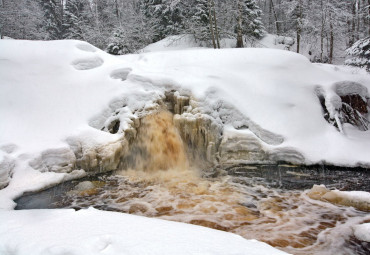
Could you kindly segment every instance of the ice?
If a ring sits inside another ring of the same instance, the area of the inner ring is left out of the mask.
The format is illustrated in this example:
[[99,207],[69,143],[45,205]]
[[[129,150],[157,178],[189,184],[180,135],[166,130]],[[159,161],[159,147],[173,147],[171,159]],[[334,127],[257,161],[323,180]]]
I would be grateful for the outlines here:
[[88,181],[84,181],[82,182],[81,182],[77,185],[76,186],[74,189],[80,191],[82,191],[94,188],[94,184],[92,182]]
[[370,211],[370,193],[363,191],[347,191],[331,190],[327,189],[324,185],[314,185],[313,187],[307,194],[310,198],[323,201],[341,205],[346,206],[351,206],[364,211]]

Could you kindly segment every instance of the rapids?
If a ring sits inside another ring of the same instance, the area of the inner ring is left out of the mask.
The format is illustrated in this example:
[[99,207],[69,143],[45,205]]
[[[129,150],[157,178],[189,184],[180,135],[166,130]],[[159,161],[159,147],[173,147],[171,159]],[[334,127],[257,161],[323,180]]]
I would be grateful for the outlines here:
[[[370,221],[370,213],[350,207],[340,206],[312,199],[306,194],[313,184],[323,184],[340,189],[360,188],[369,189],[369,173],[360,171],[347,172],[347,179],[337,178],[338,174],[321,174],[320,169],[310,168],[304,169],[288,166],[271,167],[265,166],[238,166],[216,171],[206,171],[197,167],[197,163],[188,159],[185,146],[172,121],[173,116],[169,112],[163,111],[143,118],[137,137],[126,159],[126,170],[118,170],[113,174],[100,176],[90,180],[70,182],[44,192],[44,197],[51,197],[48,201],[34,204],[33,207],[42,208],[72,208],[79,209],[91,206],[95,208],[189,223],[235,233],[249,239],[257,239],[268,243],[273,246],[293,254],[369,254],[370,244],[358,240],[354,237],[352,227],[356,224]],[[37,194],[18,199],[18,210],[32,207],[32,202]],[[364,187],[361,181],[366,182]]]

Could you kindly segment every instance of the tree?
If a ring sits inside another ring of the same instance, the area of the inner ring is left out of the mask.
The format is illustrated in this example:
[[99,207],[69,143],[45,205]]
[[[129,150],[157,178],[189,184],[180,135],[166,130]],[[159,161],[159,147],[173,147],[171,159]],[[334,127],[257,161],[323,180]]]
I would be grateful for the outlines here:
[[191,18],[190,32],[193,34],[196,40],[204,42],[209,41],[211,38],[210,25],[209,5],[209,1],[207,0],[196,0],[194,9]]
[[237,0],[237,5],[236,26],[235,30],[237,35],[237,47],[243,47],[243,36],[248,37],[256,38],[257,39],[261,39],[265,33],[265,29],[262,23],[261,18],[261,11],[254,0]]
[[16,39],[45,39],[46,35],[47,35],[42,23],[43,23],[43,13],[41,7],[37,1],[28,0],[6,1],[0,0],[0,31],[1,37],[6,36]]
[[351,56],[354,56],[346,61],[345,64],[347,65],[358,66],[356,67],[366,68],[367,71],[370,72],[370,36],[365,38],[364,38],[355,42],[352,47],[346,50],[346,53]]
[[62,39],[63,37],[62,19],[61,14],[61,9],[64,7],[56,0],[41,0],[41,4],[44,16],[44,24],[43,24],[48,35],[47,39],[52,40]]
[[165,38],[166,36],[178,34],[185,29],[184,13],[186,10],[185,5],[181,1],[161,0],[143,0],[141,6],[142,11],[146,19],[148,29],[152,30],[154,35],[153,38],[153,42],[155,42]]
[[84,21],[83,13],[85,8],[85,4],[86,4],[84,0],[68,0],[65,5],[64,16],[63,29],[64,27],[64,35],[63,37],[67,39],[77,39],[84,40],[84,34],[82,28]]

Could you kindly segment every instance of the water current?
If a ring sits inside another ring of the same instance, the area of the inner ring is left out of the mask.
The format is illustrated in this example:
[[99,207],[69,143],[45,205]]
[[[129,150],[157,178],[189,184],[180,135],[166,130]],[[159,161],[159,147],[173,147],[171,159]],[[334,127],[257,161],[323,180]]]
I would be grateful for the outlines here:
[[143,119],[142,124],[138,131],[138,137],[132,147],[131,154],[126,158],[128,169],[108,174],[72,181],[38,193],[26,195],[17,200],[17,209],[46,208],[71,208],[80,209],[92,206],[99,209],[140,215],[193,224],[235,233],[249,239],[256,239],[293,254],[370,254],[370,244],[356,239],[353,234],[353,225],[370,221],[370,212],[312,199],[308,196],[308,190],[315,184],[325,184],[327,188],[334,188],[342,190],[370,190],[370,176],[369,171],[358,169],[347,170],[343,169],[319,167],[299,167],[287,165],[269,166],[235,166],[215,171],[200,169],[188,161],[183,143],[176,129],[172,123],[172,115],[167,112],[161,112]]

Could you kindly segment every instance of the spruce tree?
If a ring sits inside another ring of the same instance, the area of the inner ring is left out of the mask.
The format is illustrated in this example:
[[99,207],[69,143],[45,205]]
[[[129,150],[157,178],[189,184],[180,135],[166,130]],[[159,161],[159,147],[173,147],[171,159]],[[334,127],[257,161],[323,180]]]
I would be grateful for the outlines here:
[[358,66],[356,67],[366,68],[367,71],[370,72],[370,37],[366,37],[366,38],[361,39],[354,43],[353,46],[346,50],[346,53],[351,56],[354,56],[346,61],[345,64],[347,65]]
[[181,1],[173,2],[169,0],[143,0],[141,6],[142,11],[146,19],[148,25],[148,29],[152,30],[153,34],[153,43],[160,40],[170,35],[174,35],[178,34],[185,29],[184,21],[184,13],[186,9],[184,5]]
[[252,37],[257,39],[261,39],[264,35],[265,33],[265,29],[261,20],[261,16],[262,12],[258,6],[255,0],[243,0],[242,17],[242,32],[244,36]]
[[68,0],[66,3],[64,13],[64,21],[63,25],[64,31],[64,38],[69,39],[75,39],[84,40],[82,28],[84,21],[83,14],[85,2],[84,0]]
[[53,40],[62,39],[62,19],[60,9],[61,11],[62,6],[60,6],[60,3],[55,0],[41,0],[41,5],[43,10],[44,18],[44,25],[45,29],[48,34],[48,38],[46,39]]
[[205,42],[210,40],[210,26],[209,28],[210,20],[209,11],[208,0],[196,0],[196,1],[193,13],[191,18],[192,24],[191,31],[194,35],[195,39],[201,41]]

